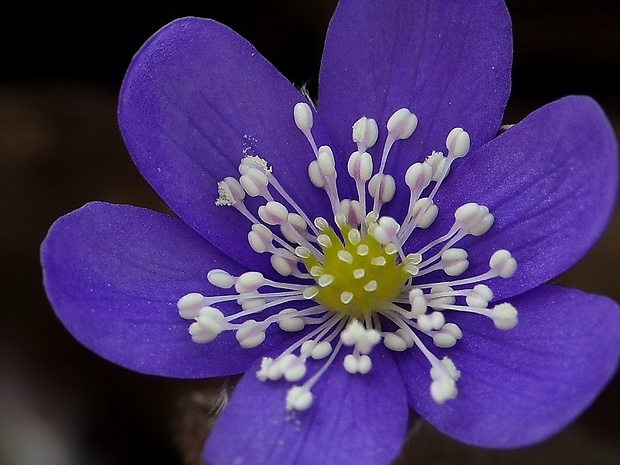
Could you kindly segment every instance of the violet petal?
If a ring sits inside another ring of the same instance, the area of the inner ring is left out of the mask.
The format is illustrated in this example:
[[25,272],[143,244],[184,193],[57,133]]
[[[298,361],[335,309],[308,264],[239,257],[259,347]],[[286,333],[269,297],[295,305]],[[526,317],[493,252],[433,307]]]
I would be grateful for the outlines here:
[[598,104],[589,98],[572,96],[551,103],[534,112],[502,135],[456,163],[436,198],[444,223],[415,236],[409,244],[419,244],[446,231],[453,220],[452,214],[462,203],[473,202],[488,206],[496,221],[487,233],[479,237],[467,237],[457,245],[468,250],[470,266],[467,275],[474,275],[488,271],[488,261],[495,250],[508,249],[518,262],[517,273],[509,279],[495,278],[490,285],[497,299],[508,297],[532,288],[562,273],[580,259],[594,244],[605,229],[615,204],[618,180],[618,149],[611,126]]
[[[224,409],[209,438],[203,456],[205,462],[214,465],[227,465],[235,463],[250,463],[254,465],[348,465],[352,459],[359,465],[387,465],[394,459],[400,450],[407,426],[408,410],[403,382],[391,355],[382,347],[376,347],[371,354],[373,362],[372,370],[366,375],[351,375],[342,368],[342,352],[333,364],[322,376],[313,389],[314,401],[307,411],[288,413],[285,407],[286,392],[293,384],[283,381],[259,381],[255,374],[260,365],[257,361],[237,386],[230,402]],[[312,362],[314,367],[325,362]]]
[[[434,150],[445,150],[445,139],[453,127],[463,127],[470,133],[473,149],[494,137],[499,126],[510,90],[510,74],[512,59],[512,39],[510,18],[503,1],[488,0],[439,2],[431,0],[408,1],[344,0],[339,3],[328,30],[321,68],[319,92],[319,111],[323,121],[328,127],[339,158],[347,157],[356,149],[351,140],[351,125],[362,116],[375,118],[380,128],[380,139],[371,151],[378,166],[388,118],[398,109],[406,107],[418,116],[419,124],[412,138],[394,144],[386,169],[400,183],[408,166],[416,161],[421,161]],[[407,209],[408,192],[401,188],[387,208],[391,216],[400,217]]]
[[458,323],[464,335],[454,348],[444,351],[432,350],[438,357],[449,356],[462,374],[457,382],[458,396],[442,405],[436,404],[429,395],[428,363],[418,351],[396,357],[409,391],[410,405],[438,429],[463,442],[493,448],[507,448],[524,446],[543,440],[563,428],[588,407],[617,370],[620,353],[620,307],[608,298],[584,293],[577,290],[545,285],[514,298],[510,301],[519,311],[519,322],[514,329],[506,331],[496,330],[491,321],[481,316],[449,313],[449,320]]
[[[91,203],[55,221],[42,246],[41,254],[46,292],[59,318],[78,341],[108,360],[139,372],[175,377],[190,378],[219,376],[243,372],[260,354],[291,337],[280,330],[268,337],[264,345],[251,350],[241,348],[231,331],[224,332],[209,344],[193,343],[187,329],[192,321],[180,318],[176,303],[184,295],[195,291],[209,296],[227,292],[210,285],[205,274],[212,268],[223,268],[232,273],[240,273],[246,270],[221,253],[178,219],[142,208],[102,203]],[[239,311],[237,303],[231,305],[217,304],[224,314]]]
[[308,180],[307,165],[314,157],[309,144],[295,125],[293,114],[294,104],[306,100],[254,47],[230,29],[214,21],[196,18],[183,18],[170,23],[152,36],[135,56],[127,72],[121,91],[119,107],[119,124],[128,149],[141,173],[178,216],[222,251],[249,268],[271,271],[265,259],[252,251],[245,238],[251,224],[234,208],[215,206],[218,195],[217,183],[227,176],[239,177],[238,164],[245,155],[258,155],[273,165],[273,174],[288,191],[312,215],[327,211],[329,204],[323,192],[315,188]]

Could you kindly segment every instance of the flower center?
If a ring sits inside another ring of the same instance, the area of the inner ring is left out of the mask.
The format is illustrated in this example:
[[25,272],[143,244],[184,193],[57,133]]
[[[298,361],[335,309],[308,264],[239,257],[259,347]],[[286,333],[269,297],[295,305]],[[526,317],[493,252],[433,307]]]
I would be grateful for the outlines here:
[[[226,295],[205,296],[194,292],[184,296],[177,302],[180,316],[192,321],[188,329],[194,343],[208,343],[224,331],[233,331],[238,342],[244,348],[258,347],[265,339],[272,324],[287,332],[305,332],[275,358],[265,357],[256,376],[263,381],[285,379],[290,382],[306,381],[290,388],[286,398],[286,409],[300,411],[308,409],[313,403],[312,387],[335,361],[341,351],[349,351],[342,359],[343,368],[350,374],[367,374],[372,368],[371,351],[381,340],[389,350],[397,352],[417,348],[430,363],[430,395],[436,403],[442,403],[457,396],[460,373],[449,357],[438,358],[424,343],[425,338],[439,349],[448,350],[463,336],[459,325],[445,321],[453,311],[487,316],[499,330],[509,330],[518,323],[517,310],[507,302],[488,308],[494,294],[484,282],[496,278],[509,278],[516,272],[516,261],[507,250],[497,250],[489,258],[489,270],[478,275],[461,277],[469,268],[469,252],[454,246],[465,236],[482,236],[493,226],[494,218],[486,206],[468,202],[455,210],[453,225],[443,234],[418,249],[408,240],[416,230],[430,228],[440,212],[434,198],[454,162],[467,154],[470,147],[469,135],[462,128],[454,128],[446,138],[447,157],[441,152],[433,152],[424,161],[412,164],[404,174],[404,186],[409,192],[409,206],[401,221],[380,214],[382,207],[394,198],[397,180],[385,172],[386,162],[393,145],[412,136],[418,124],[418,118],[405,107],[396,111],[386,123],[387,134],[377,170],[373,176],[373,158],[368,151],[378,140],[378,125],[372,118],[362,117],[353,125],[352,138],[357,148],[348,159],[347,170],[356,187],[357,199],[340,199],[335,160],[331,147],[317,145],[312,134],[313,112],[307,103],[298,103],[292,111],[296,125],[306,137],[315,156],[308,168],[308,176],[313,186],[324,190],[329,200],[334,227],[323,216],[311,220],[281,185],[264,159],[245,150],[239,168],[240,178],[228,176],[218,183],[217,205],[235,207],[251,224],[247,240],[254,252],[269,255],[269,264],[283,279],[279,281],[266,278],[262,272],[251,270],[234,277],[222,269],[211,269],[206,277],[213,286],[232,291]],[[307,378],[307,360],[324,360],[323,365]],[[265,200],[253,213],[244,200],[246,196]],[[226,315],[216,306],[228,302]],[[239,305],[239,312],[230,312],[230,305]],[[275,200],[271,190],[276,191],[281,201]]]
[[317,284],[313,291],[317,294],[312,298],[332,312],[337,312],[353,317],[363,317],[390,304],[400,293],[410,275],[406,270],[406,263],[414,265],[412,257],[408,262],[403,263],[398,260],[397,248],[391,243],[383,247],[368,231],[363,237],[359,229],[353,228],[343,222],[342,216],[339,228],[340,236],[328,225],[321,225],[321,233],[317,238],[324,256],[322,264],[313,254],[302,260]]

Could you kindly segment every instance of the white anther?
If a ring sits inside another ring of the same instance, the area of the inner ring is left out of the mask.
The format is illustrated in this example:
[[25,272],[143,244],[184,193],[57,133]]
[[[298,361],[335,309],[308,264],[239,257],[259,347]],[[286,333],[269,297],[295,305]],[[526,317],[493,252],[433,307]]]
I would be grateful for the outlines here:
[[431,166],[432,170],[432,180],[437,181],[441,179],[443,171],[445,166],[446,158],[442,152],[434,151],[426,158],[425,163],[427,163]]
[[[221,333],[227,325],[227,321],[221,311],[213,307],[206,306],[200,309],[196,322],[201,327],[201,340],[197,341],[193,338],[195,342],[208,342],[214,339],[217,335]],[[208,338],[204,339],[206,335]]]
[[297,260],[295,256],[289,251],[280,247],[277,254],[273,254],[270,258],[270,262],[272,266],[280,275],[285,276],[289,276],[297,271]]
[[294,107],[294,118],[296,126],[304,133],[311,130],[313,126],[313,115],[312,110],[308,104],[303,102],[299,102]]
[[459,158],[465,156],[469,152],[470,146],[470,138],[468,133],[461,128],[453,128],[450,132],[446,140],[446,146],[449,151],[449,155]]
[[456,398],[458,394],[458,390],[456,386],[456,382],[452,379],[447,377],[444,377],[437,380],[432,381],[430,388],[430,392],[431,396],[436,403],[442,404],[449,400]]
[[438,214],[438,207],[428,198],[424,197],[417,200],[414,206],[412,213],[412,217],[418,218],[417,225],[420,228],[425,229],[431,226],[435,220]]
[[452,323],[447,323],[438,331],[433,333],[433,341],[436,346],[442,348],[449,348],[454,346],[458,340],[462,338],[462,332],[456,324]]
[[354,123],[352,130],[352,139],[358,146],[364,150],[371,147],[376,143],[378,136],[378,127],[376,122],[373,118],[362,117]]
[[513,276],[516,271],[517,265],[516,260],[512,256],[510,252],[502,249],[495,252],[492,256],[489,262],[490,268],[497,273],[499,277],[505,278],[509,278]]
[[227,177],[217,183],[218,191],[218,197],[215,203],[219,206],[231,206],[243,200],[245,196],[245,192],[237,180],[232,177]]
[[287,222],[289,212],[285,206],[279,202],[275,201],[269,201],[264,205],[259,207],[258,212],[259,217],[266,223],[272,225],[280,225]]
[[248,169],[252,168],[260,170],[262,173],[266,174],[271,173],[272,169],[267,165],[267,161],[259,156],[254,156],[250,155],[246,156],[242,159],[238,168],[240,175],[244,175]]
[[407,170],[405,176],[405,182],[412,192],[420,192],[428,186],[432,178],[433,171],[432,166],[428,163],[413,163]]
[[440,330],[445,323],[445,319],[443,313],[438,311],[434,311],[429,314],[425,314],[421,315],[417,318],[417,323],[419,327],[422,331],[429,332],[433,330]]
[[450,248],[443,252],[441,256],[441,262],[444,272],[449,276],[457,276],[463,273],[469,267],[469,261],[467,260],[468,254],[464,249],[456,248]]
[[447,323],[442,327],[441,331],[444,332],[448,333],[455,337],[458,340],[462,338],[463,334],[459,326],[454,323]]
[[305,376],[306,372],[306,367],[304,361],[295,355],[290,353],[289,353],[278,360],[279,367],[283,374],[285,379],[290,382],[294,382],[299,380]]
[[372,175],[373,165],[372,158],[368,152],[364,152],[354,151],[350,157],[347,166],[349,175],[357,182],[365,182],[369,180]]
[[253,224],[251,231],[248,232],[248,241],[251,247],[255,252],[259,253],[263,253],[271,248],[273,235],[271,231],[265,226],[261,224]]
[[261,324],[256,322],[255,320],[244,321],[236,332],[236,338],[242,348],[253,348],[258,346],[264,341],[266,336]]
[[331,344],[327,341],[323,341],[313,346],[311,352],[310,350],[310,355],[313,359],[318,360],[323,359],[330,355],[333,349]]
[[410,313],[411,311],[412,316],[417,318],[426,313],[427,309],[428,303],[421,289],[413,288],[409,293],[409,301],[411,308]]
[[372,367],[372,363],[370,357],[367,355],[356,355],[350,354],[344,357],[343,365],[346,371],[351,374],[359,373],[362,374],[366,374],[370,371]]
[[313,401],[313,396],[311,391],[303,387],[297,386],[293,386],[287,391],[286,402],[286,406],[287,410],[304,411],[308,409],[312,405]]
[[440,297],[433,297],[433,294],[450,294],[454,292],[452,288],[446,284],[437,284],[431,288],[431,294],[428,298],[428,303],[429,307],[436,309],[440,309],[445,305],[454,305],[454,301],[455,303],[457,298],[452,295],[447,295]]
[[339,260],[343,262],[348,264],[352,264],[353,262],[353,258],[352,254],[345,250],[341,250],[337,252],[337,256]]
[[456,381],[460,378],[460,373],[453,362],[449,357],[443,357],[438,363],[433,365],[430,370],[431,378],[436,380],[442,378],[447,377]]
[[456,380],[460,378],[460,373],[456,368],[453,362],[448,357],[444,357],[440,362],[435,364],[431,368],[430,373],[432,381],[430,388],[430,392],[432,397],[437,403],[441,404],[448,400],[453,399],[457,396],[458,392],[456,385]]
[[503,330],[508,330],[513,328],[517,325],[518,321],[518,313],[515,307],[508,303],[503,303],[493,307],[490,315],[496,328]]
[[254,292],[261,286],[265,284],[265,279],[262,273],[254,271],[250,271],[252,272],[247,272],[240,275],[235,284],[235,290],[239,293],[247,293]]
[[352,319],[344,330],[340,334],[340,338],[343,344],[347,346],[354,346],[361,354],[368,354],[374,346],[380,342],[381,338],[381,334],[374,329],[367,329],[356,319]]
[[344,330],[340,334],[340,338],[345,346],[351,346],[355,344],[364,334],[366,330],[362,324],[356,319],[351,319]]
[[256,197],[262,195],[266,190],[268,183],[268,179],[266,174],[260,170],[252,167],[246,170],[244,175],[240,176],[239,183],[250,197]]
[[296,213],[289,213],[287,219],[288,222],[297,232],[302,233],[307,230],[307,224],[303,217]]
[[483,284],[478,284],[471,290],[469,292],[466,298],[466,302],[469,306],[473,307],[486,308],[488,304],[493,298],[493,293],[491,289],[487,286]]
[[396,332],[384,334],[384,344],[389,350],[400,352],[412,347],[414,342],[413,339],[409,333],[401,328],[396,331]]
[[389,119],[387,123],[387,127],[388,131],[394,138],[403,140],[411,136],[417,127],[418,121],[417,116],[405,108],[401,108],[394,113]]
[[489,212],[487,207],[481,206],[481,208],[487,209],[486,213],[482,216],[476,224],[470,228],[470,234],[474,236],[480,236],[484,234],[491,228],[494,223],[494,215]]
[[259,370],[257,371],[256,375],[259,380],[264,382],[265,381],[269,378],[268,374],[270,369],[274,364],[274,362],[273,358],[269,357],[263,357],[261,360],[261,366]]
[[458,225],[467,229],[475,225],[480,218],[480,212],[481,214],[480,206],[476,203],[471,202],[462,205],[456,209],[454,214],[455,220]]
[[[380,174],[376,173],[371,179],[368,186],[368,191],[371,197],[375,198],[377,193],[377,186],[379,193],[378,191],[379,202],[386,203],[390,201],[394,198],[396,188],[396,184],[394,179],[391,175],[387,174]],[[380,184],[378,187],[379,181],[379,177],[381,180]]]
[[309,178],[314,186],[318,188],[322,188],[326,185],[322,175],[317,161],[313,160],[308,166],[308,174]]
[[373,231],[373,236],[380,244],[385,245],[390,243],[397,242],[397,234],[400,229],[400,226],[393,217],[384,216],[378,219],[377,226]]
[[265,305],[266,301],[262,298],[251,296],[253,297],[245,297],[248,295],[242,294],[237,299],[238,304],[242,307],[243,310],[251,310]]
[[213,340],[223,331],[227,324],[224,316],[220,311],[212,307],[204,307],[200,309],[196,322],[191,324],[189,328],[189,332],[194,343],[206,343]]
[[361,205],[359,201],[354,200],[345,199],[341,201],[341,212],[344,216],[347,224],[353,228],[358,228],[362,221],[364,216]]
[[231,288],[235,283],[235,278],[228,273],[224,270],[218,269],[213,269],[208,272],[207,276],[207,280],[213,285],[220,288],[225,289]]
[[325,177],[332,178],[336,177],[335,163],[333,154],[332,149],[328,146],[321,146],[318,150],[317,160],[320,173]]
[[199,293],[190,293],[180,298],[177,304],[180,316],[186,319],[195,318],[199,315],[199,311],[204,305],[204,296]]

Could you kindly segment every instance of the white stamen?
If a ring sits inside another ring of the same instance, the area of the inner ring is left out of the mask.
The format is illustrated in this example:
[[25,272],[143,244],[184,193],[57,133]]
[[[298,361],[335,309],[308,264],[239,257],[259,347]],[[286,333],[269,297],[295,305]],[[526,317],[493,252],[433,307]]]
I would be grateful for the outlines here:
[[514,328],[518,322],[518,313],[515,307],[508,303],[503,303],[494,307],[491,311],[490,315],[493,321],[495,326],[499,329],[504,330],[508,330]]
[[218,197],[215,202],[217,206],[233,206],[240,202],[242,202],[245,196],[245,192],[237,180],[232,177],[227,177],[218,183]]
[[394,113],[389,119],[387,125],[388,132],[396,139],[399,139],[403,140],[409,138],[413,133],[417,127],[418,119],[416,115],[412,113],[406,108],[401,108]]
[[357,145],[360,152],[364,151],[371,147],[376,143],[378,136],[378,126],[376,121],[371,118],[362,117],[352,126],[352,139]]
[[254,348],[261,344],[265,339],[266,335],[260,324],[255,320],[245,320],[238,329],[235,336],[240,345],[244,348]]
[[303,133],[308,132],[312,129],[313,125],[313,115],[312,110],[308,104],[303,102],[299,102],[294,107],[294,118],[296,126],[300,129]]
[[235,284],[235,290],[239,293],[247,293],[254,292],[261,286],[265,284],[265,279],[262,273],[253,271],[241,274],[237,280]]
[[311,391],[302,387],[298,386],[293,386],[287,391],[286,402],[286,407],[288,410],[303,411],[307,410],[311,406],[313,402],[313,396]]
[[203,295],[199,293],[189,293],[178,300],[177,306],[181,317],[188,319],[196,318],[199,314],[199,310],[205,305],[205,299]]
[[207,277],[208,281],[213,285],[220,288],[225,289],[231,288],[235,283],[235,278],[231,276],[228,272],[220,269],[213,269],[208,272]]
[[492,256],[489,262],[490,267],[493,271],[497,272],[497,275],[503,278],[508,278],[513,276],[516,271],[517,265],[516,260],[512,256],[510,252],[506,250],[497,250]]
[[454,128],[449,134],[446,141],[446,145],[449,151],[449,155],[458,158],[465,156],[469,152],[470,144],[470,138],[468,133],[461,128]]
[[[437,348],[447,350],[456,345],[463,335],[460,326],[449,321],[454,312],[480,315],[490,318],[499,330],[509,330],[518,323],[518,311],[507,302],[488,308],[494,294],[484,282],[496,277],[509,278],[516,272],[517,263],[508,250],[498,250],[489,259],[489,270],[476,276],[456,279],[467,270],[470,260],[467,250],[455,245],[469,235],[468,241],[486,233],[494,224],[494,217],[486,206],[468,202],[455,210],[453,224],[445,234],[419,245],[410,254],[408,239],[416,228],[429,228],[440,213],[434,197],[450,172],[452,163],[470,152],[470,135],[461,128],[453,128],[446,138],[447,156],[435,150],[421,163],[411,163],[403,177],[409,190],[407,209],[403,220],[380,215],[383,205],[394,199],[397,181],[385,171],[389,155],[395,143],[406,155],[420,147],[421,141],[400,142],[412,136],[417,128],[418,117],[405,107],[394,112],[387,122],[382,152],[368,152],[378,141],[379,127],[374,119],[362,117],[352,125],[352,139],[358,148],[348,158],[347,171],[354,181],[357,198],[340,199],[336,182],[338,174],[334,154],[330,146],[317,144],[312,133],[314,111],[307,102],[296,104],[292,115],[296,125],[310,143],[314,156],[308,167],[308,175],[313,185],[325,190],[331,206],[330,223],[323,217],[311,219],[278,182],[266,160],[256,155],[244,156],[238,167],[240,178],[227,177],[218,183],[217,205],[234,206],[251,224],[247,242],[255,253],[267,254],[274,270],[282,276],[293,276],[299,280],[277,282],[256,271],[248,271],[236,277],[221,269],[210,270],[206,279],[220,289],[232,289],[227,296],[219,292],[206,297],[195,292],[184,295],[177,302],[179,316],[190,320],[189,333],[195,343],[207,343],[224,331],[233,331],[241,347],[254,349],[265,340],[268,328],[294,333],[301,332],[298,338],[275,358],[264,357],[256,375],[260,381],[283,380],[296,383],[307,376],[307,359],[325,360],[320,368],[301,385],[290,387],[286,396],[287,410],[304,411],[313,404],[312,388],[343,349],[343,368],[349,373],[367,374],[372,368],[371,351],[381,340],[391,351],[419,350],[430,363],[430,395],[438,404],[457,397],[460,373],[449,358],[438,359],[421,340],[427,337]],[[225,302],[241,309],[225,315],[213,306]],[[373,156],[381,157],[377,172],[373,175]],[[366,206],[368,196],[373,199],[372,209]],[[287,185],[296,186],[297,180],[287,179]]]

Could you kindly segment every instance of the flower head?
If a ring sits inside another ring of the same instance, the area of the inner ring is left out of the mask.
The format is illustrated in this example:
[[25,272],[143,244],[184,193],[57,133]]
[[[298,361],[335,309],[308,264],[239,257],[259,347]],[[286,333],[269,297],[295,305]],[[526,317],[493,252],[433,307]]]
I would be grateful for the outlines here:
[[510,24],[504,2],[483,0],[463,3],[342,0],[330,24],[322,63],[318,110],[245,41],[220,23],[196,18],[180,18],[157,32],[135,56],[124,81],[119,107],[120,128],[137,167],[179,218],[129,206],[92,203],[56,221],[42,247],[46,290],[58,315],[77,339],[106,358],[137,371],[177,377],[211,377],[246,372],[207,443],[203,457],[209,464],[326,463],[389,463],[400,449],[410,407],[443,431],[465,442],[492,447],[517,447],[539,441],[559,430],[587,406],[615,372],[620,352],[620,311],[610,299],[543,284],[577,261],[601,234],[614,203],[617,181],[617,145],[604,114],[589,97],[568,97],[547,105],[496,137],[510,88],[511,45]]

